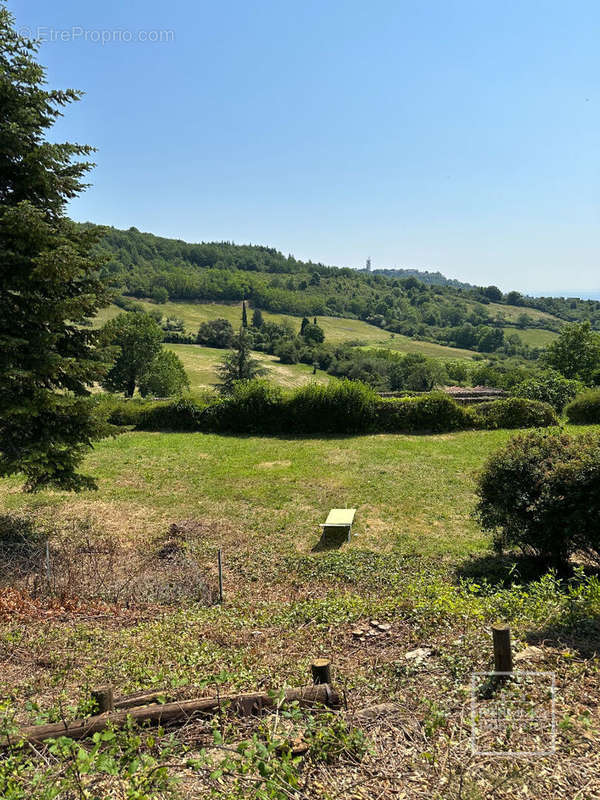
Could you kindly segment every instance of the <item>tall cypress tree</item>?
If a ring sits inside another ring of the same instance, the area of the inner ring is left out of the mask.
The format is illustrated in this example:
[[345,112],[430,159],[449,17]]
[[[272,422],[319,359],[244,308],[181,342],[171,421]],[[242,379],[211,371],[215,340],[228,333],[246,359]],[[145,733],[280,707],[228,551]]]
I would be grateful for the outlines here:
[[242,328],[248,328],[248,325],[247,310],[245,301],[243,301],[242,308]]
[[35,490],[49,485],[68,490],[94,487],[93,479],[77,474],[77,467],[91,443],[105,433],[89,397],[89,387],[102,376],[104,369],[102,350],[97,345],[97,334],[90,326],[90,318],[109,300],[100,278],[101,262],[90,253],[101,232],[82,229],[66,218],[66,203],[83,189],[82,177],[94,165],[87,159],[93,151],[92,147],[70,143],[49,143],[45,136],[66,105],[81,98],[79,91],[46,89],[45,69],[35,61],[38,45],[16,33],[13,16],[1,5],[0,14],[0,309],[0,475],[25,474],[27,490]]

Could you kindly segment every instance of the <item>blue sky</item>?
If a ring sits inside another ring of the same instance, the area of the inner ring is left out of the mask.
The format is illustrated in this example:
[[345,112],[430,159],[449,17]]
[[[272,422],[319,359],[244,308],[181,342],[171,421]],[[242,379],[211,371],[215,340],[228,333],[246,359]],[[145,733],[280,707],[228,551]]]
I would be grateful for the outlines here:
[[72,217],[196,241],[223,240],[269,244],[302,258],[343,266],[361,266],[370,254],[374,265],[434,269],[470,282],[531,291],[599,291],[600,65],[600,4],[596,2],[495,1],[309,0],[223,0],[219,3],[145,0],[75,2],[71,0],[8,0],[19,26],[44,37],[40,53],[51,85],[85,89],[84,101],[69,108],[54,135],[98,147],[91,188],[71,205]]

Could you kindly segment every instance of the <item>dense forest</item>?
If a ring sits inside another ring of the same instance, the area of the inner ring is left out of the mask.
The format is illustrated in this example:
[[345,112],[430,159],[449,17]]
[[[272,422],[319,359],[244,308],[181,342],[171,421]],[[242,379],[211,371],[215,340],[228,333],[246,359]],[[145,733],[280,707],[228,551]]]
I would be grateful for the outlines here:
[[[600,329],[600,301],[544,297],[540,298],[525,297],[515,291],[504,294],[495,286],[479,287],[456,285],[439,274],[439,282],[434,282],[435,273],[399,274],[392,270],[371,272],[302,261],[269,247],[219,242],[193,244],[143,233],[134,228],[125,231],[108,228],[99,246],[106,257],[105,271],[116,293],[139,297],[153,297],[158,303],[166,300],[229,301],[249,300],[254,307],[277,313],[312,316],[330,315],[357,318],[390,331],[421,339],[484,352],[497,352],[535,358],[538,351],[522,342],[517,329],[537,327],[558,331],[562,321],[589,320],[594,328]],[[556,318],[532,316],[527,309],[549,312]],[[522,307],[523,312],[514,318],[514,306]]]

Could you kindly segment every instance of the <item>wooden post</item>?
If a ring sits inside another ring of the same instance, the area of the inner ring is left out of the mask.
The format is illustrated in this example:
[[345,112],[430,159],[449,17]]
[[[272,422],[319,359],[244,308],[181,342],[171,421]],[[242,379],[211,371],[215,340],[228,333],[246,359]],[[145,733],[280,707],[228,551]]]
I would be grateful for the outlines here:
[[51,586],[51,565],[50,558],[49,543],[46,539],[45,548],[45,562],[47,582],[49,589]]
[[505,673],[511,673],[513,669],[511,646],[510,628],[507,624],[501,623],[497,623],[492,626],[494,657],[494,668],[496,672]]
[[314,661],[311,666],[311,670],[314,684],[331,684],[331,662],[327,659],[321,658]]
[[219,601],[222,605],[223,601],[223,588],[222,565],[222,551],[219,547],[218,552],[218,570],[219,592]]
[[95,700],[98,706],[98,714],[114,711],[114,699],[112,686],[108,685],[92,690],[91,695],[93,700]]

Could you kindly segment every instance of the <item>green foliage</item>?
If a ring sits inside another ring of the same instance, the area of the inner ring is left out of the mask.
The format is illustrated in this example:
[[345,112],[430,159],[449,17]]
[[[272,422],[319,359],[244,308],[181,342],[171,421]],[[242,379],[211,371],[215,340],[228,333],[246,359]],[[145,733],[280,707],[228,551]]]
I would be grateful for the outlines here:
[[211,410],[212,406],[206,403],[200,403],[196,400],[189,398],[182,398],[170,403],[151,403],[140,412],[137,423],[137,428],[141,430],[158,431],[171,431],[190,432],[211,429],[207,421],[206,412]]
[[449,378],[444,365],[435,359],[429,359],[420,354],[410,353],[390,363],[390,388],[394,390],[405,389],[411,391],[430,391],[437,387],[446,383]]
[[110,300],[98,276],[104,259],[92,253],[104,230],[84,230],[66,217],[66,203],[84,189],[82,178],[90,168],[91,147],[68,143],[49,142],[46,136],[65,106],[81,97],[79,91],[45,89],[45,70],[35,61],[36,45],[15,32],[12,15],[0,5],[0,247],[2,254],[0,293],[0,476],[23,472],[29,491],[48,486],[71,490],[94,487],[94,481],[77,473],[78,466],[91,443],[107,433],[94,414],[93,402],[85,399],[91,386],[103,376],[105,355],[98,346],[98,334],[90,326],[91,319]]
[[232,389],[223,402],[216,406],[211,416],[215,421],[216,428],[229,432],[249,433],[262,432],[273,432],[281,429],[284,410],[284,398],[281,389],[264,380],[254,379],[234,382]]
[[233,345],[235,338],[235,333],[232,325],[228,320],[221,318],[204,322],[199,327],[196,342],[207,347],[224,348],[229,348]]
[[109,729],[93,734],[89,743],[81,743],[63,736],[49,742],[44,772],[40,772],[31,750],[15,736],[15,726],[5,718],[0,728],[2,735],[9,735],[13,742],[0,759],[0,796],[6,800],[51,800],[64,797],[79,797],[94,800],[105,794],[109,786],[119,786],[119,796],[126,800],[163,800],[169,797],[175,798],[175,782],[161,762],[167,762],[174,751],[181,749],[170,736],[161,731],[154,735],[143,737],[131,722],[122,730]]
[[306,343],[314,345],[323,343],[325,339],[325,335],[323,329],[315,322],[306,324],[301,332],[302,337]]
[[166,397],[180,394],[190,386],[188,377],[179,356],[171,350],[162,349],[155,357],[144,374],[143,373],[139,381],[139,391],[142,396],[153,395],[157,397]]
[[155,285],[152,289],[151,293],[151,297],[154,302],[158,304],[163,304],[167,302],[169,298],[168,291],[162,286]]
[[576,397],[572,402],[567,405],[565,410],[566,416],[569,422],[577,424],[600,424],[600,390],[594,390],[582,394]]
[[236,383],[240,381],[248,381],[266,374],[267,370],[258,360],[251,356],[251,340],[246,328],[242,327],[234,342],[234,350],[225,356],[221,364],[217,366],[217,372],[221,380],[219,388],[222,394],[229,394],[233,392]]
[[253,310],[252,321],[252,327],[256,329],[262,328],[264,321],[263,315],[260,309],[256,308]]
[[600,554],[600,535],[597,528],[600,515],[600,437],[596,435],[573,437],[564,433],[535,431],[514,438],[502,449],[490,458],[478,479],[477,491],[479,498],[477,512],[483,526],[495,534],[496,549],[518,546],[526,553],[539,557],[546,565],[562,568],[574,551],[586,551],[597,559]]
[[402,433],[423,433],[428,432],[437,433],[468,429],[477,427],[477,419],[472,409],[459,405],[449,396],[440,392],[412,398],[379,400],[376,411],[376,429],[381,432]]
[[303,433],[355,433],[368,431],[372,428],[375,416],[375,410],[378,398],[371,388],[357,381],[332,381],[326,385],[310,383],[295,391],[287,403],[286,414],[290,430]]
[[559,414],[564,408],[582,389],[582,384],[578,381],[565,378],[559,373],[553,370],[538,376],[527,379],[513,387],[512,392],[514,396],[545,402],[553,407]]
[[108,391],[122,392],[131,398],[142,379],[149,371],[154,360],[160,352],[163,335],[160,326],[150,315],[143,313],[132,314],[124,312],[106,323],[102,330],[102,337],[106,345],[118,348],[115,362],[103,380],[103,385]]
[[350,727],[342,717],[332,712],[324,712],[318,715],[309,716],[304,738],[309,746],[309,756],[313,761],[331,764],[343,757],[359,762],[370,751],[365,735],[361,730]]
[[159,405],[165,405],[165,401],[154,401],[153,403],[140,397],[130,398],[125,398],[119,395],[104,393],[98,396],[98,405],[100,413],[106,418],[111,425],[120,426],[135,426],[140,422],[141,416],[147,412],[152,408]]
[[491,429],[504,428],[513,429],[517,428],[548,427],[558,424],[558,419],[553,409],[549,404],[535,400],[531,400],[520,397],[509,398],[491,401],[478,404],[475,410],[477,417],[480,421],[480,427]]
[[589,320],[579,324],[575,323],[566,325],[562,329],[558,338],[547,347],[544,356],[544,360],[547,365],[559,372],[567,378],[580,380],[587,384],[591,384],[593,374],[600,366],[600,335],[592,330]]

